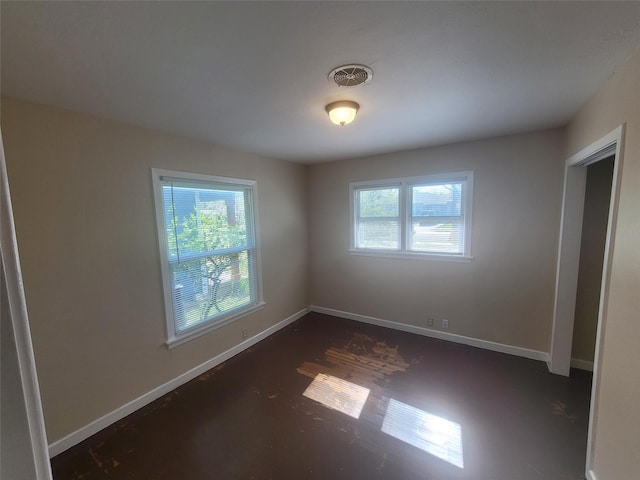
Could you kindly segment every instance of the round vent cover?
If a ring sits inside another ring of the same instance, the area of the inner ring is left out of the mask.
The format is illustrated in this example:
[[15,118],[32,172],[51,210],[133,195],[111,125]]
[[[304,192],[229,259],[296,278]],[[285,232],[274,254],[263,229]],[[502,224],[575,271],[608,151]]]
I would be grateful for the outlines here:
[[336,83],[338,86],[351,87],[367,83],[372,79],[373,75],[372,69],[364,65],[356,64],[344,65],[336,68],[331,71],[328,76],[329,80]]

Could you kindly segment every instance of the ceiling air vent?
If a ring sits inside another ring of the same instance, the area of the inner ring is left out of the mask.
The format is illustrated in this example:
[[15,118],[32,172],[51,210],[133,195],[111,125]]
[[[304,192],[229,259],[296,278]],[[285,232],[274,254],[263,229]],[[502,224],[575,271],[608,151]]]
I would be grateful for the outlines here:
[[367,83],[373,78],[373,71],[365,65],[353,64],[351,65],[344,65],[336,68],[331,71],[328,76],[329,80],[336,83],[338,86],[347,87],[351,87]]

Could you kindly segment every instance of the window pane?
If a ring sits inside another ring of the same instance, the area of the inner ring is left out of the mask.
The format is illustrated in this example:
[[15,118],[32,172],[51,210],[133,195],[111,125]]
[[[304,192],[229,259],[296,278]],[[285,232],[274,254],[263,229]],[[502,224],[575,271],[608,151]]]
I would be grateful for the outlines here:
[[443,184],[412,186],[412,216],[458,216],[462,214],[462,192],[463,184],[459,182]]
[[399,214],[399,188],[380,188],[382,189],[363,190],[359,190],[359,216],[364,218],[369,217],[397,217]]
[[168,183],[163,185],[163,202],[165,206],[165,223],[167,230],[167,246],[171,259],[192,256],[196,254],[230,248],[248,246],[247,225],[247,217],[245,213],[245,191],[176,186]]
[[250,250],[237,253],[221,255],[212,255],[188,261],[172,263],[173,290],[173,302],[176,333],[180,333],[232,310],[252,303],[254,296],[254,280],[250,272],[254,272]]
[[158,230],[162,257],[163,283],[167,305],[168,345],[187,340],[249,312],[261,304],[255,235],[253,194],[256,182],[152,169],[156,199]]
[[357,248],[386,249],[399,249],[400,228],[399,221],[395,220],[387,221],[361,221],[358,226],[357,239]]
[[355,194],[351,195],[352,223],[352,238],[351,251],[366,250],[387,250],[395,255],[429,259],[431,255],[414,255],[418,254],[435,254],[443,258],[447,256],[463,256],[470,259],[470,244],[471,232],[466,231],[471,224],[473,177],[473,172],[458,172],[399,179],[380,180],[372,182],[359,182],[349,186]]
[[462,224],[448,220],[444,223],[440,223],[437,220],[433,221],[416,221],[412,222],[412,229],[410,237],[410,249],[414,251],[440,253],[462,254],[464,252],[463,245],[463,239]]

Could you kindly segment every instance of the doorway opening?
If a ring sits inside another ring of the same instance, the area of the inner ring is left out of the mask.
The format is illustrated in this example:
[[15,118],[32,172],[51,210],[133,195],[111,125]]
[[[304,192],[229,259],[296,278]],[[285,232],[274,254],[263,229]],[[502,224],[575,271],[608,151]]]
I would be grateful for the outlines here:
[[579,264],[570,367],[593,371],[596,337],[606,238],[614,165],[613,155],[586,166],[587,171]]
[[612,158],[613,166],[601,274],[601,280],[599,289],[596,333],[588,435],[586,467],[587,478],[591,478],[594,439],[597,434],[594,419],[598,408],[600,351],[606,329],[606,317],[611,265],[618,205],[618,198],[625,125],[621,126],[571,157],[566,162],[559,246],[556,275],[556,285],[553,326],[549,359],[549,369],[552,373],[569,376],[570,372],[580,261],[588,167],[608,158]]

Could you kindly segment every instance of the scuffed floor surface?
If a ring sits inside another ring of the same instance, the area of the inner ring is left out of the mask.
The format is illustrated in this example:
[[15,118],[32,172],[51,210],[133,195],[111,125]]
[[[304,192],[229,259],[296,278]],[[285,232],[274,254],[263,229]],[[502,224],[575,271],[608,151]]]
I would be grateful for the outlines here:
[[142,480],[275,479],[374,479],[583,480],[591,375],[574,369],[570,379],[551,375],[543,363],[313,313],[51,460],[55,480],[134,479]]

